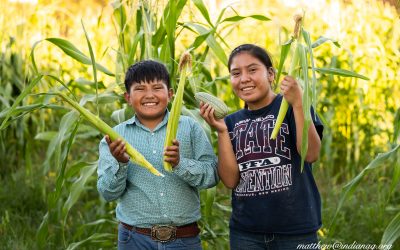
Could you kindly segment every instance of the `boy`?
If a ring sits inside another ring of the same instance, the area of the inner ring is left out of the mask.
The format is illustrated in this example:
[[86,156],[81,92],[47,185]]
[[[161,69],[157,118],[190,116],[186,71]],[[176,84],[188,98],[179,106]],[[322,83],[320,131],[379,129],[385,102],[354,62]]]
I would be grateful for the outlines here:
[[[119,140],[111,142],[107,135],[99,144],[98,191],[108,201],[119,200],[116,210],[116,218],[120,221],[118,229],[118,249],[156,249],[160,246],[169,249],[201,249],[201,244],[199,236],[199,229],[196,222],[200,219],[200,202],[198,190],[215,186],[219,180],[216,169],[216,157],[210,144],[202,128],[191,118],[184,116],[180,117],[177,138],[171,147],[163,148],[169,113],[167,109],[167,105],[173,94],[167,69],[163,64],[150,60],[145,60],[131,66],[126,73],[125,84],[126,89],[125,98],[136,114],[131,118],[113,128],[147,159],[156,168],[166,176],[158,177],[129,161],[129,157],[125,152],[125,145]],[[163,166],[163,154],[167,156],[166,161],[170,162],[174,169],[171,173],[164,171]]]

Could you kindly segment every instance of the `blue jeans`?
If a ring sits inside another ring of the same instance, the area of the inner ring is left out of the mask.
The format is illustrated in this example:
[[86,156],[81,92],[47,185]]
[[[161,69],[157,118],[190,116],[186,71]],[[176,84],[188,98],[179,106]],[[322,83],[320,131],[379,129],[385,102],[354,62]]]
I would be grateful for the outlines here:
[[230,246],[231,250],[285,250],[308,249],[319,249],[317,248],[298,248],[299,245],[306,244],[317,244],[318,240],[316,232],[312,233],[296,235],[270,234],[257,234],[249,232],[241,231],[236,229],[230,228]]
[[165,243],[158,242],[151,239],[151,236],[144,235],[127,229],[120,224],[119,223],[118,230],[118,250],[166,250],[170,249],[183,250],[202,250],[200,237],[199,236],[183,238],[178,238],[173,241]]

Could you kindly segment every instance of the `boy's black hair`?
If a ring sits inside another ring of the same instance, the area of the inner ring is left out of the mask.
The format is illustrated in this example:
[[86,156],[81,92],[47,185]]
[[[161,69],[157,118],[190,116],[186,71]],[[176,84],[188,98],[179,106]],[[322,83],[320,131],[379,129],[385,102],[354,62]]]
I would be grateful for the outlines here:
[[271,57],[266,50],[256,45],[252,44],[242,44],[234,49],[231,53],[229,57],[228,64],[228,69],[230,73],[231,68],[231,64],[234,57],[239,54],[243,52],[244,52],[248,53],[259,60],[264,64],[267,69],[273,67],[272,61]]
[[126,73],[124,82],[126,90],[129,94],[130,88],[133,84],[137,83],[154,81],[155,80],[159,80],[163,81],[166,85],[169,90],[170,86],[170,79],[168,71],[165,65],[159,62],[152,60],[144,60],[131,65],[128,69]]

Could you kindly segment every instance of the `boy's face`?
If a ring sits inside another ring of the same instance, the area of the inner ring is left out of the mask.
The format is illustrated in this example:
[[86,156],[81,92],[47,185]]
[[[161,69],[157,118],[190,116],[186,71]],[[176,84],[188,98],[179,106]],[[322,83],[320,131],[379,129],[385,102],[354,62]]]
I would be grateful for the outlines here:
[[128,103],[134,110],[138,118],[144,121],[161,121],[164,117],[167,106],[173,94],[172,89],[168,89],[166,85],[163,81],[159,80],[152,80],[154,81],[147,82],[135,83],[131,85],[129,93],[125,93],[125,98]]

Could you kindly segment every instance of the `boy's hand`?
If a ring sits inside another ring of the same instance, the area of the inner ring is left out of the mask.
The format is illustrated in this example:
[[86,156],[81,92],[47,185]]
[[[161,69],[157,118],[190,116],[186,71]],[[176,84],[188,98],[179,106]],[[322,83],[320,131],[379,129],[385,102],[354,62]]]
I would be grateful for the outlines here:
[[173,140],[173,144],[172,146],[168,146],[165,148],[164,155],[168,157],[163,160],[167,162],[168,162],[174,167],[176,167],[179,163],[180,159],[179,152],[179,142],[175,139]]
[[117,161],[122,163],[126,163],[129,161],[129,157],[126,151],[125,143],[120,139],[118,139],[112,142],[108,135],[106,135],[105,138],[108,144],[110,151],[113,156]]
[[300,86],[296,80],[293,77],[289,76],[285,76],[282,81],[280,86],[281,92],[286,101],[294,107],[302,107],[302,90]]
[[218,133],[223,133],[221,132],[227,131],[227,127],[224,121],[224,119],[216,119],[214,115],[214,108],[208,104],[206,103],[200,102],[200,114],[203,118],[208,124],[216,129]]

